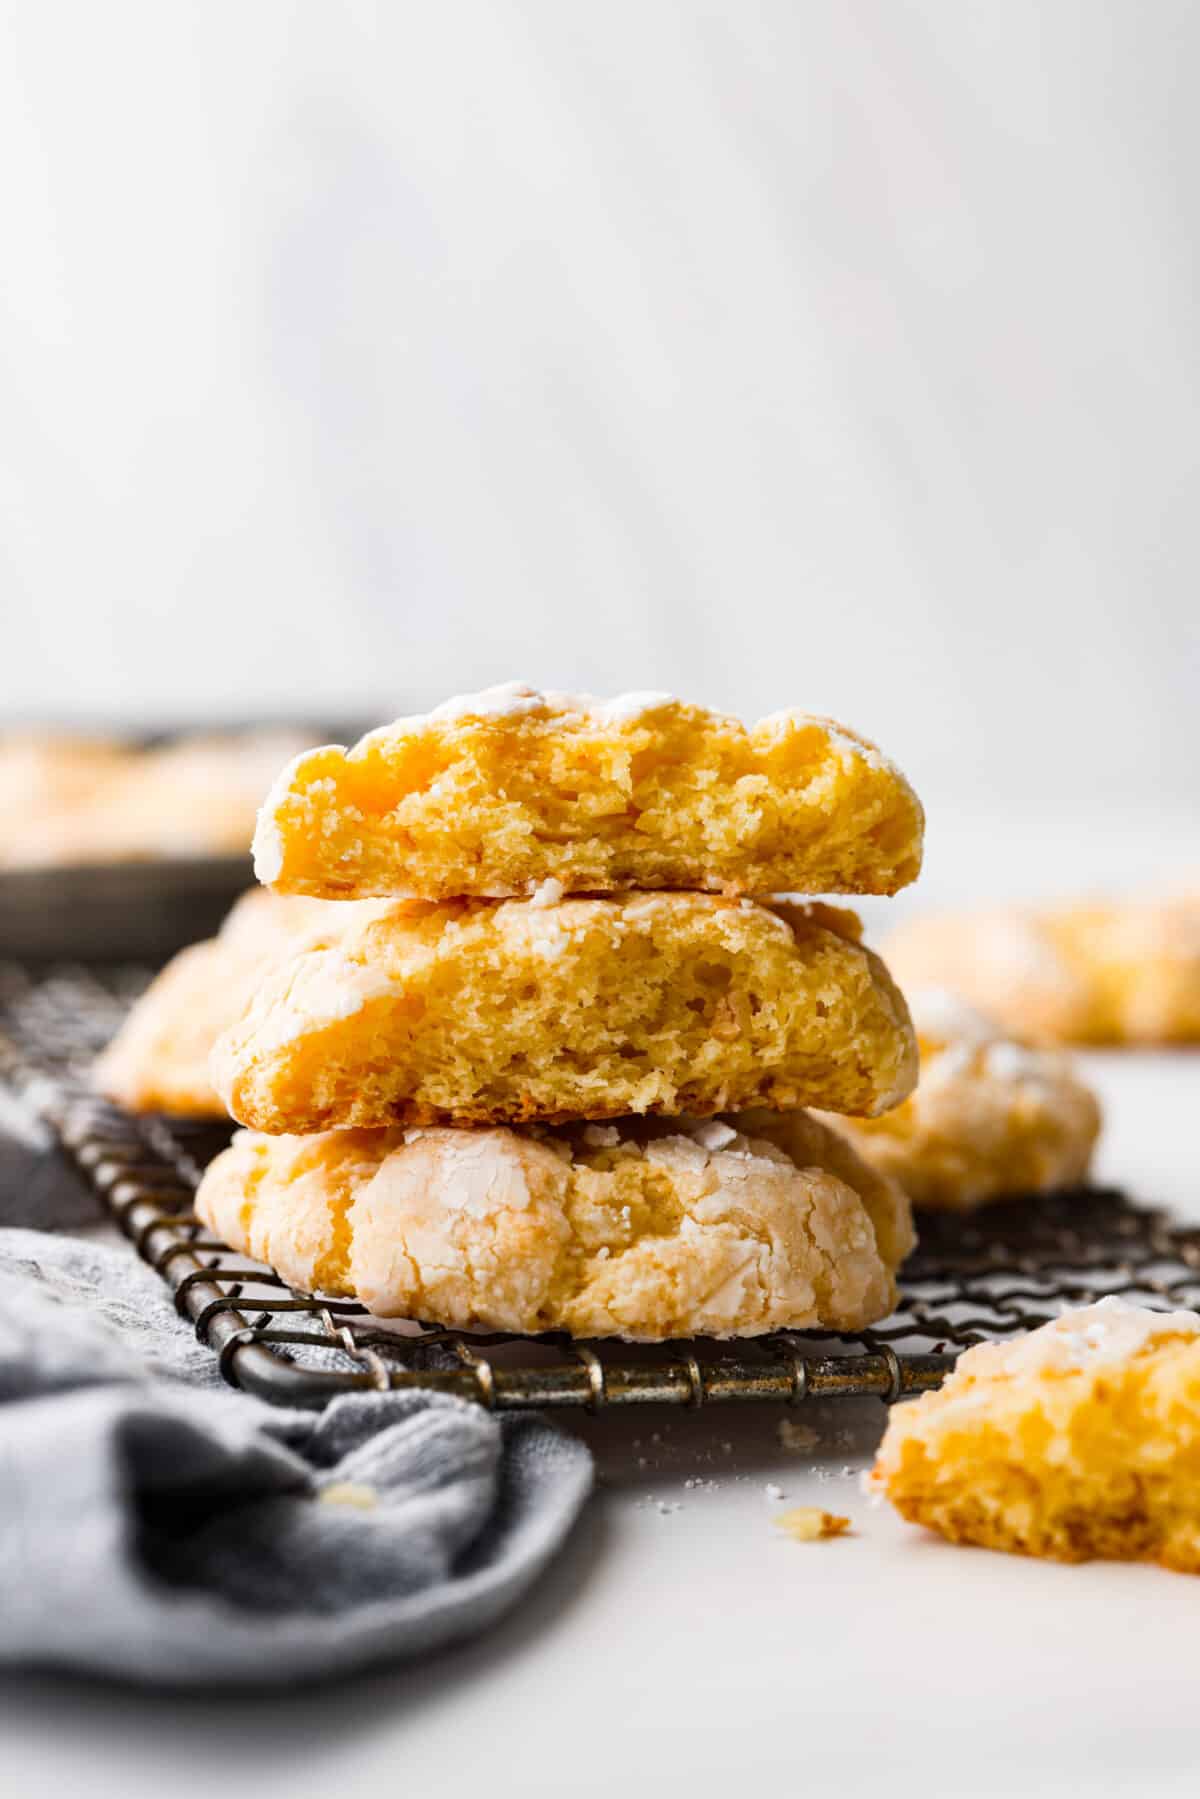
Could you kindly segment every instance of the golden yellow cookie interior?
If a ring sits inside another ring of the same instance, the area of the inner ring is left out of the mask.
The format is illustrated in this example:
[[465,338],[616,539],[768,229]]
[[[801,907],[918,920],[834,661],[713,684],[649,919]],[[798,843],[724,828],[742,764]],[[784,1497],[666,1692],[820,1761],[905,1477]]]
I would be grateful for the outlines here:
[[941,1390],[892,1409],[871,1482],[905,1517],[958,1541],[1071,1562],[1097,1557],[1151,1561],[1193,1572],[1200,1571],[1200,1318],[1192,1313],[1157,1313],[1111,1298],[1069,1313],[1012,1343],[979,1345],[964,1354]]
[[788,1110],[810,1102],[846,1112],[873,1112],[902,1098],[916,1078],[915,1046],[906,1008],[880,961],[854,939],[857,923],[830,908],[774,907],[692,893],[660,893],[557,902],[374,903],[357,926],[323,949],[309,949],[269,973],[245,1016],[217,1044],[213,1064],[216,1083],[234,1117],[256,1129],[280,1133],[407,1123],[472,1123],[603,1118],[631,1113],[704,1114],[752,1104]]
[[660,694],[623,695],[609,703],[512,685],[448,702],[430,714],[397,721],[371,733],[350,750],[332,745],[303,754],[283,772],[262,809],[254,846],[259,879],[282,890],[326,896],[492,897],[673,888],[723,892],[892,893],[915,878],[920,868],[924,816],[910,785],[874,746],[831,720],[796,712],[781,712],[748,729],[738,721]]

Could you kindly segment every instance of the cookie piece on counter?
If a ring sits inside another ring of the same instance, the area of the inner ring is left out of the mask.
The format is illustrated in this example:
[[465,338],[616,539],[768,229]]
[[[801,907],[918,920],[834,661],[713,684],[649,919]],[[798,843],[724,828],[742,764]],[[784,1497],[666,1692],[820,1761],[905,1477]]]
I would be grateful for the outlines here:
[[869,1483],[907,1518],[958,1542],[1069,1561],[1103,1558],[1152,1561],[1181,1571],[1200,1572],[1200,1317],[1193,1313],[1149,1311],[1109,1298],[1069,1313],[1010,1343],[977,1345],[963,1354],[942,1389],[893,1408]]
[[1123,902],[1002,910],[917,918],[895,931],[883,946],[890,965],[905,989],[925,983],[950,987],[994,1016],[1015,1035],[1050,1043],[1155,1045],[1200,1042],[1200,892],[1132,898]]
[[857,941],[857,919],[830,907],[764,904],[690,893],[662,893],[557,902],[364,902],[371,914],[327,948],[307,950],[270,971],[245,1014],[215,1046],[213,1081],[234,1117],[259,1130],[281,1133],[393,1124],[478,1123],[604,1118],[630,1113],[707,1114],[753,1103],[786,1109],[817,1102],[830,1110],[871,1113],[898,1102],[916,1082],[916,1048],[907,1009],[881,961]]
[[257,982],[272,961],[304,941],[317,940],[349,924],[357,906],[337,906],[318,900],[279,896],[258,887],[243,895],[230,911],[217,937],[184,948],[164,967],[132,1007],[115,1037],[93,1066],[93,1084],[108,1097],[133,1112],[160,1111],[183,1117],[226,1117],[226,1109],[212,1086],[208,1065],[214,1042],[245,1010]]
[[894,1266],[877,1239],[871,1212],[902,1213],[905,1201],[812,1120],[800,1127],[806,1155],[801,1166],[774,1142],[739,1132],[734,1121],[627,1120],[572,1127],[339,1131],[303,1138],[240,1133],[203,1176],[196,1211],[233,1248],[272,1265],[295,1288],[357,1298],[377,1315],[529,1333],[549,1330],[648,1341],[704,1334],[725,1337],[789,1328],[860,1328],[885,1315],[894,1303]]
[[333,746],[307,751],[282,772],[262,809],[254,846],[258,878],[282,891],[328,896],[497,897],[655,889],[690,889],[728,893],[892,893],[915,879],[921,864],[924,813],[910,785],[873,745],[830,720],[794,711],[779,712],[752,726],[660,693],[625,694],[607,702],[510,684],[448,701],[428,715],[403,718],[368,735],[351,749]]
[[944,989],[918,989],[907,994],[921,1052],[918,1088],[900,1105],[879,1119],[829,1119],[851,1138],[862,1157],[898,1180],[917,1207],[967,1212],[996,1199],[1070,1188],[1085,1180],[1102,1123],[1098,1100],[1061,1052],[1031,1048],[1010,1038],[981,1013]]

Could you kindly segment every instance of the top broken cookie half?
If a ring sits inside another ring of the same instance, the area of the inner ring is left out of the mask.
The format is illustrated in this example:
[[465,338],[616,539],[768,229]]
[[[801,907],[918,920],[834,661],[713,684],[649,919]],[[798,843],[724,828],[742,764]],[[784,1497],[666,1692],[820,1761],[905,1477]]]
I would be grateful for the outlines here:
[[333,745],[304,752],[282,772],[261,810],[254,846],[257,876],[278,891],[329,898],[413,897],[429,900],[542,896],[549,904],[566,894],[685,888],[724,894],[892,894],[913,881],[920,870],[924,820],[920,803],[905,777],[872,744],[830,720],[790,710],[751,726],[662,694],[628,694],[606,702],[511,684],[460,698],[371,732],[351,749]]

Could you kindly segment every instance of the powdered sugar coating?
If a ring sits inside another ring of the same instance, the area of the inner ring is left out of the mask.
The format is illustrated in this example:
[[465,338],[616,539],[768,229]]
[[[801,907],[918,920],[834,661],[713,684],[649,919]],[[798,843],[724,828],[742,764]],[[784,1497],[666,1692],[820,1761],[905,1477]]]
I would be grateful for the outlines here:
[[471,719],[515,719],[535,714],[559,711],[592,715],[610,722],[634,722],[648,714],[679,703],[675,696],[666,692],[646,690],[626,692],[605,700],[586,694],[574,694],[552,690],[544,692],[514,680],[473,693],[454,696],[441,703],[426,715],[413,715],[400,722],[409,729],[418,729],[427,722],[456,723]]
[[1065,1311],[1059,1318],[1009,1343],[976,1345],[959,1360],[955,1375],[1022,1376],[1044,1373],[1065,1374],[1129,1360],[1165,1336],[1200,1337],[1200,1315],[1181,1311],[1163,1312],[1133,1305],[1119,1296],[1109,1295],[1090,1305]]
[[984,1044],[994,1041],[999,1034],[997,1024],[950,989],[942,987],[925,987],[906,993],[909,1009],[919,1038],[943,1045],[955,1043]]
[[803,1166],[767,1140],[751,1140],[751,1157],[706,1151],[684,1134],[661,1135],[635,1120],[621,1120],[601,1165],[578,1152],[576,1130],[455,1129],[351,1131],[266,1139],[244,1132],[208,1168],[196,1200],[200,1215],[233,1246],[273,1264],[288,1282],[310,1290],[357,1295],[378,1316],[417,1317],[463,1326],[656,1340],[700,1333],[725,1337],[788,1328],[861,1327],[886,1313],[894,1294],[892,1263],[881,1247],[865,1200],[848,1180],[860,1171],[869,1191],[872,1177],[810,1120]]

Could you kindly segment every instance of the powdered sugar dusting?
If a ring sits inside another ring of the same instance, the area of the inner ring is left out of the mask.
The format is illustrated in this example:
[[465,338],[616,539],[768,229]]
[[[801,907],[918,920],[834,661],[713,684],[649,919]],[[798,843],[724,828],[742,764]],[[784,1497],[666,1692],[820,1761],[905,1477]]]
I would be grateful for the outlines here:
[[913,1022],[919,1037],[938,1044],[962,1042],[981,1046],[995,1041],[1001,1033],[994,1022],[950,989],[938,987],[927,987],[908,992],[906,996]]
[[468,718],[510,718],[524,716],[547,708],[547,700],[545,695],[523,683],[508,682],[471,694],[454,696],[441,703],[427,716],[431,721],[452,722]]
[[984,1068],[988,1075],[998,1080],[1018,1083],[1043,1081],[1059,1071],[1059,1059],[1012,1041],[998,1041],[988,1046],[984,1053]]
[[706,1151],[713,1152],[721,1151],[737,1140],[738,1132],[720,1119],[710,1119],[692,1128],[689,1133],[693,1141]]
[[1200,1337],[1200,1316],[1190,1312],[1161,1312],[1133,1305],[1112,1294],[1088,1306],[1068,1310],[1057,1319],[1009,1344],[983,1344],[967,1352],[957,1365],[960,1373],[1015,1375],[1040,1372],[1068,1373],[1132,1358],[1161,1337],[1169,1335]]
[[619,695],[594,707],[598,716],[613,722],[631,722],[646,714],[677,703],[675,696],[669,693],[656,691],[635,691]]
[[533,889],[529,897],[528,904],[532,907],[540,909],[558,905],[562,900],[566,891],[562,881],[555,877],[549,877]]

